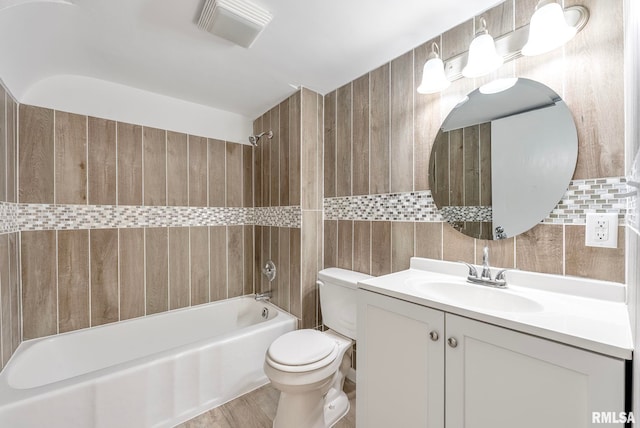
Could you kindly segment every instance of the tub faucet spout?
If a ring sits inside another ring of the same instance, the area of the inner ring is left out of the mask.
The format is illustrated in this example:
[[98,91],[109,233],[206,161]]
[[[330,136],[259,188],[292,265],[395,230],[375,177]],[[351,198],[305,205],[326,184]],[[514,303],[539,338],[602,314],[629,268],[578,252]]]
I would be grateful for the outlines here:
[[272,296],[272,292],[270,291],[265,291],[267,292],[257,293],[256,293],[254,298],[255,298],[256,301],[266,301],[268,302]]

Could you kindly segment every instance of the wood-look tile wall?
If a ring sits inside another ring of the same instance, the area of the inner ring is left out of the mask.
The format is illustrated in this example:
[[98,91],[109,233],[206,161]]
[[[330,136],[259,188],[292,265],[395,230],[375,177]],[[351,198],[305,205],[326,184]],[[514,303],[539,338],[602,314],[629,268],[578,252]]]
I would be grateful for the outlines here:
[[24,319],[24,340],[113,322],[247,294],[253,293],[253,270],[244,268],[253,259],[253,226],[203,226],[199,227],[169,228],[36,231],[22,231],[22,268],[23,284],[22,299]]
[[[524,57],[505,64],[492,75],[478,79],[459,79],[441,94],[421,95],[416,92],[432,41],[438,41],[444,60],[467,50],[474,33],[474,20],[469,20],[325,96],[324,137],[324,197],[329,197],[429,190],[428,164],[432,145],[442,120],[464,95],[493,78],[514,76],[531,78],[546,84],[563,97],[573,114],[578,131],[579,153],[574,179],[624,176],[623,1],[567,0],[564,5],[582,4],[590,9],[590,19],[586,27],[562,49],[534,57]],[[448,224],[428,223],[324,221],[324,266],[344,267],[378,275],[406,268],[412,255],[455,261],[478,262],[481,248],[487,244],[491,247],[492,265],[544,272],[572,275],[624,282],[624,233],[620,233],[619,248],[611,250],[584,247],[584,226],[540,225],[515,238],[498,242],[487,242],[469,238],[453,230]],[[496,37],[528,23],[537,2],[528,0],[509,0],[484,13],[491,34]],[[608,263],[590,263],[597,256]]]
[[[19,233],[12,232],[0,234],[0,369],[5,365],[21,341],[20,284],[19,259]],[[17,179],[16,175],[17,167],[17,103],[10,93],[0,83],[0,202],[16,203]]]
[[22,104],[20,108],[20,137],[19,160],[20,170],[19,203],[144,205],[152,206],[233,207],[253,206],[251,166],[253,162],[253,150],[250,146],[102,119],[56,111]]
[[[253,226],[236,226],[135,228],[84,230],[22,231],[21,247],[23,338],[29,339],[127,319],[246,294],[253,293]],[[46,109],[20,104],[20,146],[18,159],[20,167],[19,202],[39,203],[107,205],[136,205],[210,207],[253,207],[253,148],[245,145]]]
[[[491,192],[486,190],[491,188],[491,169],[490,165],[491,149],[491,122],[445,132],[439,132],[434,143],[435,150],[430,154],[428,175],[429,185],[434,191],[432,195],[437,206],[441,208],[447,206],[491,206]],[[485,238],[492,235],[493,227],[492,222],[457,222],[453,227],[466,235],[478,238]]]
[[319,323],[317,288],[315,283],[321,263],[322,193],[322,153],[323,97],[312,91],[303,88],[254,121],[254,133],[272,130],[274,134],[272,139],[261,139],[256,150],[254,172],[257,207],[274,206],[299,206],[301,211],[301,228],[256,226],[255,241],[256,248],[255,271],[259,273],[267,260],[274,260],[278,273],[273,283],[269,284],[263,275],[256,274],[256,290],[273,290],[273,302],[298,317],[302,327],[316,327]]

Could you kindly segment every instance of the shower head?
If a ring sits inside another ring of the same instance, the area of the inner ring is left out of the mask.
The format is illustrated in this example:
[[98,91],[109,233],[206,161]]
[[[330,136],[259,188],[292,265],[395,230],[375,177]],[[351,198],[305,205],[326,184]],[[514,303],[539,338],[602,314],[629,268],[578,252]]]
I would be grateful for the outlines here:
[[270,139],[273,137],[273,133],[270,129],[270,131],[259,133],[261,134],[253,135],[249,136],[249,142],[255,147],[258,143],[261,137],[265,136]]

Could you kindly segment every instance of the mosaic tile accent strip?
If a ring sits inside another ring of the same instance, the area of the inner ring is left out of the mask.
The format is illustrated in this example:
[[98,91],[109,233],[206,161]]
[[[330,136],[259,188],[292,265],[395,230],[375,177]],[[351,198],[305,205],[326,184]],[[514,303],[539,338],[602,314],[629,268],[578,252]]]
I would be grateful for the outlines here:
[[331,198],[324,198],[324,217],[328,220],[368,220],[391,221],[409,221],[440,222],[444,220],[437,210],[430,191],[421,191],[418,192],[369,195]]
[[[428,222],[441,222],[446,214],[435,206],[430,191],[422,191],[393,194],[385,194],[328,198],[324,199],[324,214],[326,220],[405,221]],[[573,180],[564,196],[556,207],[541,223],[560,224],[586,224],[586,213],[617,213],[623,225],[625,221],[633,188],[627,186],[625,177],[606,178],[583,180]],[[484,212],[481,217],[488,214]]]
[[0,234],[17,232],[19,231],[18,218],[18,204],[14,203],[0,202]]
[[77,229],[128,228],[164,227],[216,226],[253,224],[254,220],[253,208],[198,207],[140,206],[85,205],[19,204],[17,222],[20,230],[54,230]]
[[301,211],[300,206],[280,206],[276,207],[258,207],[254,208],[254,213],[255,225],[260,226],[285,227],[294,228],[300,228],[301,222]]
[[[22,230],[48,230],[159,227],[177,227],[239,225],[252,225],[299,228],[301,223],[301,210],[298,206],[244,208],[206,207],[172,207],[88,205],[18,204],[0,202],[0,233],[16,232]],[[460,215],[466,211],[465,215],[473,214],[473,221],[485,221],[490,219],[490,207],[451,207],[444,211],[438,210],[433,201],[430,191],[329,198],[324,199],[324,218],[330,220],[348,220],[440,222],[447,216],[452,216],[453,220],[460,220]],[[558,205],[542,223],[559,224],[584,224],[588,213],[617,213],[622,223],[638,228],[638,217],[637,196],[633,196],[634,187],[627,186],[625,177],[615,177],[587,180],[574,180]]]
[[640,204],[638,204],[638,199],[640,196],[640,188],[637,188],[629,186],[630,192],[636,191],[628,200],[627,215],[627,225],[633,227],[635,230],[640,232]]
[[443,218],[448,222],[492,222],[492,206],[447,206],[439,210]]
[[632,190],[626,183],[626,177],[605,178],[581,180],[573,180],[564,196],[552,212],[543,222],[551,224],[586,224],[586,213],[617,213],[621,224],[625,224],[629,194]]

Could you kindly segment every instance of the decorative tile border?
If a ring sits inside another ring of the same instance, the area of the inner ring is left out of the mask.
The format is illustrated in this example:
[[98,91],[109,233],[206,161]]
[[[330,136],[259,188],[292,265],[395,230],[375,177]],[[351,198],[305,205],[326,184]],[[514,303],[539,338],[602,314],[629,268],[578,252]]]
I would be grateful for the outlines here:
[[626,183],[626,178],[622,177],[579,180],[573,180],[564,196],[548,217],[542,222],[553,224],[586,224],[586,213],[618,213],[621,224],[625,224],[629,194],[632,190]]
[[300,206],[279,206],[277,207],[258,207],[254,208],[254,224],[260,226],[286,227],[293,228],[300,228],[301,222],[301,211]]
[[[90,205],[21,204],[0,202],[0,233],[16,232],[22,230],[47,230],[158,227],[174,227],[250,225],[299,228],[301,223],[301,211],[299,206],[243,208],[208,207],[174,207]],[[490,207],[449,207],[443,211],[436,208],[430,191],[413,192],[329,198],[324,199],[324,218],[330,220],[352,220],[441,222],[446,216],[458,221],[462,211],[473,212],[474,222],[490,219]],[[634,188],[627,186],[625,177],[616,177],[586,180],[574,180],[560,202],[543,223],[556,224],[585,224],[586,213],[617,213],[622,223],[638,228],[638,213],[637,196],[630,196]]]
[[301,223],[301,212],[298,206],[246,208],[218,207],[133,206],[95,205],[19,204],[0,202],[0,233],[4,233],[21,231],[48,230],[126,228],[171,227],[217,226],[240,225],[252,225],[299,228]]
[[[456,219],[462,208],[473,211],[474,217],[485,218],[488,214],[488,207],[450,207],[444,212],[436,208],[430,191],[328,198],[324,198],[324,214],[326,220],[343,220],[441,222],[451,211]],[[627,186],[625,177],[615,177],[587,180],[573,180],[564,196],[556,207],[541,223],[562,224],[584,224],[588,213],[618,213],[622,224],[624,223],[630,198],[629,194],[633,189]]]
[[391,221],[412,221],[439,222],[443,221],[442,216],[438,213],[429,190],[418,192],[370,195],[328,198],[324,198],[324,218],[328,220],[368,220]]
[[488,222],[492,221],[492,206],[447,206],[439,210],[443,218],[448,222]]
[[77,229],[130,228],[165,227],[218,226],[254,224],[253,208],[197,207],[149,206],[79,205],[18,204],[18,225],[21,230],[54,230]]
[[17,232],[19,231],[18,218],[18,204],[14,203],[0,202],[0,234]]
[[627,225],[633,227],[636,231],[640,231],[640,206],[638,203],[638,196],[630,198],[630,200],[627,215]]

